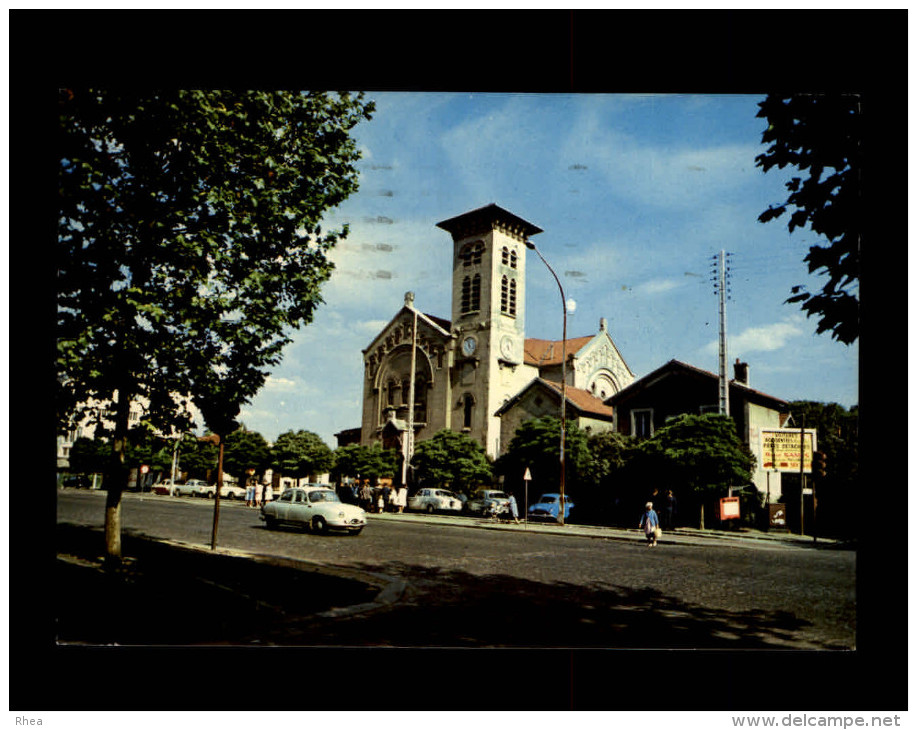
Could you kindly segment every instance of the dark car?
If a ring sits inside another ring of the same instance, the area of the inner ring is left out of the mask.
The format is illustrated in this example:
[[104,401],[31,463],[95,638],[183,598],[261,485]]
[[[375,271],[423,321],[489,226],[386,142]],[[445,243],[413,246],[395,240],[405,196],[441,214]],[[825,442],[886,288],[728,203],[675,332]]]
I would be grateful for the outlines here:
[[92,480],[90,480],[88,476],[82,475],[72,475],[63,480],[63,487],[74,488],[89,489],[92,485]]

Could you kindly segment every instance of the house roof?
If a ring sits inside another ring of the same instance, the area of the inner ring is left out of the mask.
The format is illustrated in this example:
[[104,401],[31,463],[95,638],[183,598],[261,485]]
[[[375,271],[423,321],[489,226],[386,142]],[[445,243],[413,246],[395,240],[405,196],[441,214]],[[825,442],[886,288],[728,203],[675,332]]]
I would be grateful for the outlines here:
[[[561,364],[563,353],[563,340],[556,341],[526,338],[524,342],[524,363],[538,367]],[[594,339],[595,335],[566,339],[566,353],[568,360],[586,345]]]
[[[605,402],[614,406],[653,386],[664,378],[669,377],[678,372],[686,373],[698,378],[718,380],[719,376],[713,372],[696,367],[678,360],[673,359],[609,397]],[[749,400],[768,402],[778,410],[788,407],[788,402],[749,387],[732,379],[729,383],[730,388],[735,389],[745,394]]]
[[[567,385],[566,390],[566,398],[568,405],[573,407],[579,414],[604,420],[611,420],[613,416],[613,408],[594,396],[588,391]],[[505,403],[495,412],[496,417],[501,415],[515,405],[530,390],[537,387],[550,392],[559,398],[562,389],[560,383],[536,377],[516,395]]]

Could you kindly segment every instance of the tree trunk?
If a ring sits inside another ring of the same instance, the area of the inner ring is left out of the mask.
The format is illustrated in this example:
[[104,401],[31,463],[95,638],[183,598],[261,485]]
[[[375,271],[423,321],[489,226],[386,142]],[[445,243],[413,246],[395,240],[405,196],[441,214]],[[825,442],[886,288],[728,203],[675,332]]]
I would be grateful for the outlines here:
[[111,571],[119,569],[122,563],[121,518],[122,495],[127,485],[128,471],[126,467],[126,454],[130,407],[130,400],[125,389],[119,389],[115,420],[115,434],[113,440],[113,455],[111,473],[107,483],[104,529],[105,535],[105,569]]
[[705,529],[704,520],[704,507],[703,502],[700,506],[700,518],[699,527],[701,530]]
[[212,531],[211,544],[211,550],[215,550],[217,545],[220,509],[220,495],[223,484],[223,470],[224,442],[225,440],[223,436],[219,436],[219,452],[217,470],[217,474],[216,491],[214,497],[214,510]]

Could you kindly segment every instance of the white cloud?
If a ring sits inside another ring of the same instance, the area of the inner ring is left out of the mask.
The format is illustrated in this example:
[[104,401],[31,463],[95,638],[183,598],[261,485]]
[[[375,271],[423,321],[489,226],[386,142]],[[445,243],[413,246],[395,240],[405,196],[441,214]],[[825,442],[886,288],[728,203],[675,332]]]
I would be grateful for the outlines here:
[[[785,347],[790,339],[804,335],[805,331],[800,325],[800,317],[793,317],[784,321],[763,326],[748,328],[736,335],[727,335],[727,344],[729,353],[738,357],[743,357],[746,353],[775,351]],[[706,345],[703,350],[706,354],[715,354],[718,350],[718,341],[714,340]]]

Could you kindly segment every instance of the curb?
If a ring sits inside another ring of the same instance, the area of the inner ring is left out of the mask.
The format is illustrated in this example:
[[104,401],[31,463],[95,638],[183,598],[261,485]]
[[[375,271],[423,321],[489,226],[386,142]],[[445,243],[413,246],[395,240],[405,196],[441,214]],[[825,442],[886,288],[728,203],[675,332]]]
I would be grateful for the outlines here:
[[[369,520],[420,522],[455,527],[510,531],[515,532],[563,535],[567,536],[616,540],[628,542],[643,542],[643,535],[639,530],[606,526],[567,525],[563,526],[534,523],[511,524],[494,522],[486,519],[464,517],[462,521],[450,521],[451,514],[429,517],[424,513],[369,513]],[[760,533],[724,533],[700,530],[695,528],[677,528],[674,532],[664,533],[660,543],[667,544],[678,544],[686,541],[672,538],[683,538],[700,543],[715,540],[735,543],[750,542],[759,544],[768,543],[774,546],[808,548],[844,546],[846,542],[830,538],[819,538],[816,545],[811,536],[802,536],[789,534],[771,535]]]

